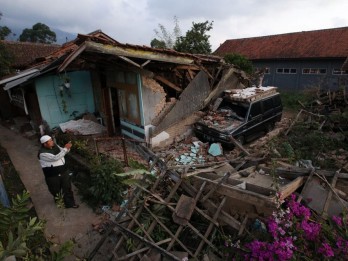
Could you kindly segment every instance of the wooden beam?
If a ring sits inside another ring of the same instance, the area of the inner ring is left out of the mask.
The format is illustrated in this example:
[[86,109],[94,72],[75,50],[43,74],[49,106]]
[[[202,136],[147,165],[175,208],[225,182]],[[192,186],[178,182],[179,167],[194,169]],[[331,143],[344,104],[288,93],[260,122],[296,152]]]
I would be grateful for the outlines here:
[[179,92],[182,92],[183,90],[168,80],[161,76],[157,75],[158,76],[153,77],[157,80],[165,84],[171,88]]
[[60,72],[64,71],[73,60],[77,58],[80,54],[86,50],[86,43],[84,43],[70,54],[69,55],[64,61],[58,68],[58,72]]
[[130,59],[126,57],[122,56],[118,56],[118,57],[127,62],[139,68],[143,67],[142,66],[136,63]]
[[176,69],[181,70],[200,70],[200,68],[198,66],[194,65],[179,65],[175,67]]
[[146,66],[147,64],[151,62],[151,60],[148,60],[142,64],[141,65],[142,68]]

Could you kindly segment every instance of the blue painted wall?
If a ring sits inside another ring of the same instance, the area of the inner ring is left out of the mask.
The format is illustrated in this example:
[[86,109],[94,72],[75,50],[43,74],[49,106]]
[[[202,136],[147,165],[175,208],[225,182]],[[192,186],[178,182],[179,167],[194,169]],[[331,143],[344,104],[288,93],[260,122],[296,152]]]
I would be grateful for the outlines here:
[[[277,60],[253,61],[253,66],[259,68],[266,67],[270,68],[270,74],[265,74],[263,82],[263,86],[275,86],[282,90],[301,90],[315,86],[320,85],[322,88],[334,90],[339,88],[342,83],[342,79],[347,78],[348,75],[335,75],[332,73],[333,69],[340,68],[345,60],[335,59],[325,59],[317,60],[313,59],[311,60]],[[322,68],[327,70],[327,73],[318,75],[314,74],[303,74],[301,70],[305,68]],[[277,74],[277,68],[293,68],[297,69],[297,74]]]
[[64,89],[61,96],[60,86],[64,83],[63,74],[61,77],[54,75],[50,75],[39,78],[35,81],[36,90],[42,117],[48,124],[51,128],[59,126],[59,123],[65,122],[74,119],[74,111],[76,116],[80,115],[87,112],[93,113],[95,109],[92,85],[91,80],[90,73],[86,71],[79,71],[65,74],[70,78],[71,87],[69,89],[65,88]]

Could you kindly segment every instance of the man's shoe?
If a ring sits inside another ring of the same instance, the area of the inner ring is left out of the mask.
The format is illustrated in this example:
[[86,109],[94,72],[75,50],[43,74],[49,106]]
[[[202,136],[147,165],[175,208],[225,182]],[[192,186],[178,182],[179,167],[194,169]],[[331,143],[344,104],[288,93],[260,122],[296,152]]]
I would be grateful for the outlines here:
[[71,206],[67,206],[66,208],[79,208],[79,205],[77,204],[75,204]]

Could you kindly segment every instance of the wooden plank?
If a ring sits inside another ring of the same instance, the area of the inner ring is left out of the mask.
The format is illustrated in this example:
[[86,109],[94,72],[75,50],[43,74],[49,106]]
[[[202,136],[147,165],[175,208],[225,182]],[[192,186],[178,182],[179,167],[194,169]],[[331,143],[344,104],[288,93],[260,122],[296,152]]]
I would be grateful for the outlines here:
[[[290,179],[294,179],[301,176],[309,176],[311,172],[311,168],[303,168],[295,166],[292,166],[288,167],[278,167],[275,169],[275,173],[280,176],[284,178]],[[316,173],[322,176],[328,177],[332,177],[335,175],[336,171],[327,170],[315,169]],[[338,173],[338,178],[347,179],[348,179],[348,173],[340,173],[342,172]],[[270,173],[274,170],[268,167],[260,167],[260,169],[262,169],[267,172]]]
[[[171,242],[175,237],[175,242],[176,242],[187,252],[192,256],[193,256],[193,253],[188,249],[187,248],[184,243],[181,242],[171,231],[171,230],[166,227],[160,220],[149,208],[145,206],[145,208],[156,221],[171,237],[171,240],[168,241]],[[169,250],[168,248],[167,250]]]
[[281,187],[279,192],[280,194],[280,200],[282,200],[286,198],[293,193],[300,187],[304,184],[305,177],[298,177],[293,181],[289,183],[284,186]]
[[250,155],[250,153],[243,147],[241,143],[240,143],[235,139],[231,136],[229,137],[233,144],[235,145],[248,155]]
[[[221,202],[215,213],[213,217],[213,220],[217,220],[218,217],[222,208],[226,201],[226,197],[224,197]],[[204,236],[207,240],[214,226],[214,223],[210,223],[204,235]],[[198,255],[201,251],[204,245],[204,241],[202,239],[201,241],[195,252],[194,256],[196,259]]]
[[203,173],[215,172],[213,171],[216,169],[212,168],[208,168],[204,169],[200,169],[196,171],[187,173],[183,173],[182,176],[182,178],[185,178],[197,175]]
[[309,176],[306,180],[306,182],[302,190],[300,195],[299,196],[297,200],[297,202],[302,202],[300,201],[304,198],[303,197],[302,191],[306,191],[306,187],[307,188],[311,178],[313,177],[315,170],[316,169],[311,169],[310,175]]
[[332,180],[331,184],[331,188],[328,195],[326,200],[324,206],[323,210],[322,215],[323,218],[327,218],[328,216],[327,212],[332,198],[332,195],[334,191],[334,189],[336,185],[338,177],[338,173],[340,173],[337,171]]
[[244,218],[240,228],[238,232],[238,236],[241,236],[242,235],[247,223],[248,217],[248,216],[247,214]]
[[209,198],[219,187],[219,186],[229,178],[231,174],[230,172],[227,172],[209,192],[205,195],[201,201],[202,202],[203,202]]
[[118,57],[127,62],[139,68],[141,68],[141,65],[140,65],[136,63],[130,59],[126,57],[122,56],[118,56]]
[[[226,212],[222,210],[220,216],[218,217],[218,221],[221,222],[222,222],[237,230],[239,230],[240,226],[240,222],[234,218]],[[182,186],[185,190],[188,193],[192,196],[193,195],[197,193],[197,192],[196,188],[192,186],[189,182],[185,181],[182,184]],[[202,203],[205,208],[209,210],[209,212],[214,213],[217,208],[217,207],[214,202],[213,202],[209,199]]]
[[145,238],[135,233],[131,230],[124,227],[116,222],[115,221],[115,225],[122,233],[127,235],[140,241],[148,246],[157,250],[161,253],[162,253],[166,256],[175,260],[181,261],[180,259],[170,253],[166,251],[162,248],[155,244],[156,243],[151,242]]
[[155,78],[155,79],[165,84],[169,87],[179,92],[182,92],[183,90],[168,80],[161,76],[157,75],[153,77]]
[[[117,260],[127,260],[131,257],[135,255],[139,254],[146,251],[150,249],[150,247],[143,247],[145,248],[138,249],[138,250],[121,257],[117,257]],[[163,244],[168,243],[171,239],[172,238],[168,238],[166,239],[165,239],[155,243],[155,245],[159,246]]]
[[[221,184],[220,188],[217,191],[217,193],[223,195],[228,196],[232,198],[247,202],[258,206],[264,206],[273,208],[277,206],[277,204],[275,196],[269,197],[250,191],[241,189],[237,188],[239,187],[233,186],[233,187],[229,185]],[[211,180],[196,176],[193,176],[197,179],[204,181],[206,181],[212,184],[217,184],[217,182]],[[253,184],[249,184],[250,187]],[[258,187],[254,185],[253,187]]]
[[194,210],[196,205],[196,203],[195,199],[194,199],[183,194],[182,194],[176,206],[175,211],[172,216],[174,222],[180,225],[186,225],[189,221]]

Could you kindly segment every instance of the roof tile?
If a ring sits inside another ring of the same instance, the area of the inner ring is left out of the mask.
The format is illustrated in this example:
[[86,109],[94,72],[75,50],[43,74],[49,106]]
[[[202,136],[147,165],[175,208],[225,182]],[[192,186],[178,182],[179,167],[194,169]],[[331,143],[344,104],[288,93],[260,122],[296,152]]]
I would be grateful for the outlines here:
[[226,40],[213,54],[223,56],[229,53],[237,53],[243,55],[251,60],[266,59],[280,59],[313,58],[344,58],[348,56],[348,27],[343,27],[339,28],[327,29],[312,31],[307,31],[283,34],[248,38]]

